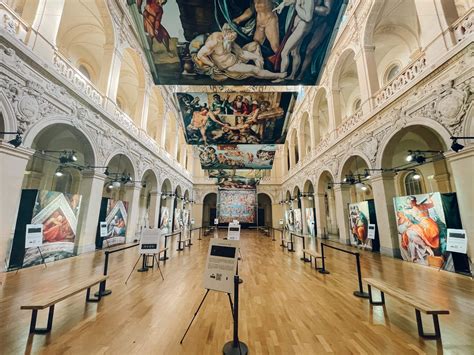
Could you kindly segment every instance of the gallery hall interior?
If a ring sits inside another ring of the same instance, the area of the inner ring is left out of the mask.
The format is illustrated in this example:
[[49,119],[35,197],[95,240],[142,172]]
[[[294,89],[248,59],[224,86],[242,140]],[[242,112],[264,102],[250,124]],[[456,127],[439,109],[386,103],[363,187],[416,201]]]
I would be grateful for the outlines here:
[[226,354],[474,354],[474,0],[0,0],[0,354]]

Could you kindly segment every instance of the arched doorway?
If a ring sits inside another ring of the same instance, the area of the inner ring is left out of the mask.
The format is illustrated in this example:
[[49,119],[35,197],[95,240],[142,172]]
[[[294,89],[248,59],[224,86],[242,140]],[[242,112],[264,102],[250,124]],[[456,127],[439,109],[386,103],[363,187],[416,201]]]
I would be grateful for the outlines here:
[[183,202],[182,198],[183,198],[180,185],[179,187],[178,185],[175,190],[174,194],[173,223],[173,231],[181,230],[182,226],[182,212]]
[[174,203],[175,201],[170,180],[166,178],[163,182],[161,188],[160,216],[160,221],[159,225],[161,229],[164,234],[171,233],[173,224],[173,215]]
[[214,224],[214,219],[216,218],[217,214],[216,205],[217,207],[217,194],[215,193],[208,193],[204,198],[203,203],[202,224],[202,226],[210,226]]
[[136,185],[135,178],[135,170],[133,164],[127,155],[120,153],[115,155],[109,160],[105,173],[107,177],[103,186],[101,208],[99,218],[99,222],[105,221],[107,225],[108,233],[107,237],[101,237],[99,232],[96,237],[96,248],[108,247],[117,244],[125,243],[128,238],[130,240],[135,237],[135,232],[140,230],[139,209],[139,202],[141,185]]
[[331,173],[328,171],[324,171],[320,176],[317,183],[317,195],[315,196],[316,214],[316,222],[318,230],[317,233],[322,238],[335,239],[339,239],[339,233],[336,220],[336,214],[334,190],[334,180]]
[[257,203],[258,207],[257,218],[257,222],[258,226],[264,226],[268,227],[273,225],[272,222],[272,203],[271,199],[269,195],[265,193],[258,193],[257,196]]
[[157,203],[159,198],[157,189],[158,187],[158,183],[156,175],[153,170],[149,169],[145,171],[141,180],[141,187],[139,205],[139,224],[140,228],[156,228],[158,216],[157,211]]
[[316,232],[317,228],[316,227],[315,212],[314,193],[314,189],[313,184],[309,179],[304,184],[302,197],[303,213],[304,234],[307,234],[311,236],[316,236]]
[[303,231],[303,220],[302,211],[301,194],[300,190],[298,186],[295,186],[292,196],[292,204],[293,212],[294,224],[294,228],[295,232],[300,233],[304,232]]

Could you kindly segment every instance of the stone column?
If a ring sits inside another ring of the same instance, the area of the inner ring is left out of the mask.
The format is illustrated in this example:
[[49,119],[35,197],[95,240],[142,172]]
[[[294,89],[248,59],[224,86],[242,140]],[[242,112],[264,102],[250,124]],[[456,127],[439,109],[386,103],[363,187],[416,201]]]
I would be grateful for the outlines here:
[[150,88],[146,83],[145,87],[138,90],[137,101],[134,116],[135,119],[138,124],[137,124],[143,131],[147,132],[148,112],[149,108]]
[[[167,129],[169,118],[169,111],[166,111],[163,117],[161,128],[161,133],[160,131],[161,136],[160,141],[160,146],[164,149],[166,150]],[[170,136],[169,139],[172,139]]]
[[106,176],[100,173],[90,171],[82,172],[82,177],[79,190],[79,193],[82,197],[80,213],[76,237],[75,247],[78,254],[95,250],[95,243],[97,227],[99,222],[99,216],[102,197],[102,193]]
[[341,112],[341,102],[340,98],[341,94],[339,89],[333,89],[328,91],[327,95],[328,111],[329,120],[328,125],[328,134],[334,131],[342,121]]
[[345,244],[349,244],[350,239],[349,238],[348,219],[349,213],[348,207],[348,203],[350,200],[350,188],[346,186],[340,185],[334,187],[335,198],[336,210],[336,215],[337,223],[339,230],[339,238],[340,242]]
[[159,222],[160,204],[161,194],[157,191],[152,191],[151,190],[150,195],[149,216],[149,226],[152,228],[158,228],[159,226]]
[[398,239],[398,235],[393,199],[396,195],[395,182],[395,175],[392,173],[385,173],[378,175],[373,175],[371,178],[371,182],[375,205],[377,226],[380,240],[380,249],[381,253],[387,255],[395,257],[400,257],[400,253]]
[[296,161],[295,152],[295,146],[294,142],[291,142],[289,145],[289,153],[290,163],[289,170],[293,168],[295,165],[296,164],[295,159]]
[[449,26],[457,19],[457,12],[453,1],[437,0],[431,1],[414,1],[420,27],[420,34],[421,50],[425,52],[428,63],[428,65],[432,64],[445,54],[455,43],[453,35],[449,30]]
[[103,61],[102,59],[103,66],[101,69],[98,85],[99,90],[113,103],[115,103],[117,94],[120,76],[120,72],[122,63],[123,55],[119,48],[117,48],[112,44],[107,44],[104,46]]
[[317,235],[321,238],[323,235],[325,230],[327,230],[327,220],[325,206],[325,194],[323,193],[315,193],[314,197],[315,201],[315,216],[317,231]]
[[370,112],[374,107],[374,96],[379,89],[379,82],[377,72],[377,65],[374,54],[375,50],[375,46],[364,46],[355,56],[355,60],[357,68],[361,97],[361,106],[364,113]]
[[474,165],[474,146],[466,147],[458,153],[450,152],[445,154],[447,161],[450,166],[454,182],[456,193],[463,229],[466,230],[468,237],[468,254],[472,259],[474,256],[474,192],[473,187]]
[[36,14],[31,26],[32,32],[31,36],[29,40],[29,45],[35,53],[37,55],[43,58],[47,63],[51,63],[56,46],[56,40],[64,8],[65,0],[40,0],[38,3]]
[[3,263],[9,259],[9,255],[14,233],[21,196],[22,184],[25,171],[28,162],[34,151],[23,147],[15,148],[11,145],[3,141],[0,141],[0,174],[0,242],[0,271],[3,271]]
[[130,242],[134,240],[137,232],[138,219],[139,215],[139,202],[141,187],[140,183],[134,183],[132,184],[125,185],[125,196],[124,200],[129,203],[128,210],[127,228],[126,237],[126,241]]

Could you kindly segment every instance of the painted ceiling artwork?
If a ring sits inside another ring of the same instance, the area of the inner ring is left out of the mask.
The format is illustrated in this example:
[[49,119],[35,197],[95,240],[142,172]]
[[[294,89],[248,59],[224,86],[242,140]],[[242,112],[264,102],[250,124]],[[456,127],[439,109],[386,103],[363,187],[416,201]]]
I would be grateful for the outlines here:
[[199,93],[176,93],[176,99],[178,103],[180,114],[183,121],[187,143],[196,145],[205,144],[278,144],[284,143],[286,137],[289,119],[297,97],[297,92],[265,92],[247,93],[243,92],[223,93],[201,92]]
[[264,175],[263,170],[236,169],[235,170],[223,169],[217,170],[208,170],[209,178],[231,178],[236,177],[234,178],[253,179],[261,179]]
[[255,189],[257,184],[258,184],[259,180],[255,179],[249,179],[238,177],[231,177],[229,178],[219,178],[217,182],[217,186],[218,184],[220,189],[246,189],[250,190]]
[[201,163],[201,167],[206,170],[209,169],[271,169],[272,167],[276,149],[276,145],[211,145],[209,146],[198,146],[199,156]]
[[155,83],[162,85],[285,85],[292,84],[313,85],[317,84],[348,0],[131,0],[127,0],[128,4],[154,77]]

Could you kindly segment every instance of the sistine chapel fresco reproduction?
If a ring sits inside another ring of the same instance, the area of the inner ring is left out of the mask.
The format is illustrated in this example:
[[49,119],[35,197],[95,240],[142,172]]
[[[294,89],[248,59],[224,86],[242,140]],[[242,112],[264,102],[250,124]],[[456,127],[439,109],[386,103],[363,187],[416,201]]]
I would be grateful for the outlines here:
[[276,149],[276,145],[220,145],[216,146],[198,146],[201,164],[202,169],[271,169],[272,167]]
[[266,85],[316,84],[345,9],[348,0],[133,0],[126,0],[138,31],[150,65],[156,84],[207,85],[223,84]]

